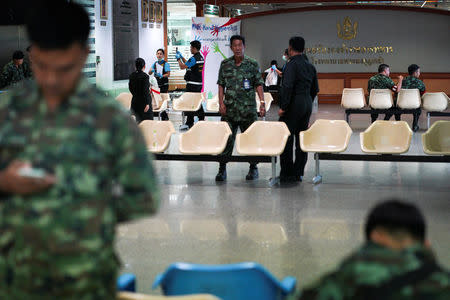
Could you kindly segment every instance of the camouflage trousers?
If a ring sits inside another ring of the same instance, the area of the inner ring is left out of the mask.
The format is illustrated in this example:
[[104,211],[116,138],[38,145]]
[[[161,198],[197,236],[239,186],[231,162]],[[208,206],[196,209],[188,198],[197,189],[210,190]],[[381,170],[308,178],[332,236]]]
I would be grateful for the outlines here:
[[[227,144],[224,151],[221,155],[225,157],[229,157],[232,155],[235,141],[238,128],[242,132],[243,132],[249,128],[257,119],[256,114],[253,116],[251,116],[247,119],[242,120],[240,121],[236,121],[230,120],[225,116],[221,118],[221,121],[223,121],[227,122],[230,127],[232,133],[230,137],[228,139]],[[226,167],[226,163],[220,163],[220,168],[222,169]],[[256,168],[256,164],[250,164],[251,169],[252,168]]]

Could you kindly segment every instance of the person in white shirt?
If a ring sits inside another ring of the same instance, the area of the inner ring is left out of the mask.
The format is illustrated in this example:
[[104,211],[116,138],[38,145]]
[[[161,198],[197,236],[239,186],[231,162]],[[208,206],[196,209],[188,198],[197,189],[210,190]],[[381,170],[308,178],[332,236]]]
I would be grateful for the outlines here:
[[265,81],[265,91],[272,90],[278,90],[278,81],[281,76],[282,76],[282,72],[278,69],[276,60],[272,60],[271,63],[271,67],[263,72],[267,73]]

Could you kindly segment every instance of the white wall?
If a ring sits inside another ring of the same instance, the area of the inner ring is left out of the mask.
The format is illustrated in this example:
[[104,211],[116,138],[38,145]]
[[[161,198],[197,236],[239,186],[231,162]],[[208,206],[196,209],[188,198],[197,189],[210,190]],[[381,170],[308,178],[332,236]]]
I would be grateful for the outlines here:
[[[445,15],[404,11],[380,10],[327,10],[319,11],[299,12],[264,16],[242,20],[242,33],[246,38],[248,55],[257,59],[263,69],[268,66],[271,60],[276,59],[280,64],[283,51],[288,45],[288,41],[291,36],[297,35],[304,36],[307,48],[319,45],[335,47],[342,46],[343,42],[348,46],[394,46],[394,54],[383,54],[384,62],[391,66],[391,71],[400,72],[405,72],[409,64],[416,63],[420,66],[423,72],[450,72],[450,17]],[[319,72],[376,72],[377,64],[372,66],[358,65],[321,64],[316,66]],[[342,23],[346,15],[358,23],[358,33],[355,39],[347,42],[337,37],[337,22]],[[335,58],[350,58],[377,57],[380,55],[368,54],[363,55],[355,54],[351,55],[335,54]],[[316,58],[330,58],[330,55],[315,55]]]
[[[100,26],[100,22],[105,20],[100,20],[100,0],[95,0],[96,25],[95,29],[96,43],[96,55],[100,57],[101,62],[97,67],[97,85],[106,90],[112,90],[126,88],[128,87],[128,80],[116,81],[113,80],[113,38],[112,1],[108,0],[108,20],[106,20],[106,26]],[[139,56],[143,58],[147,64],[147,71],[156,59],[156,50],[159,48],[164,48],[164,27],[162,23],[160,28],[156,28],[156,22],[153,29],[146,28],[142,28],[142,22],[139,22]],[[141,20],[141,5],[140,0],[130,0],[133,1],[139,1],[138,12],[139,20]]]

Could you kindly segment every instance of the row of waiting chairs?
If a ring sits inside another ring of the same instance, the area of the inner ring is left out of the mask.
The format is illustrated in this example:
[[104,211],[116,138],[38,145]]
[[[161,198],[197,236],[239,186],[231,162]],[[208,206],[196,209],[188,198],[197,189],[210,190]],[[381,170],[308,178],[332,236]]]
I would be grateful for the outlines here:
[[[421,97],[418,89],[401,89],[398,94],[397,106],[402,109],[416,109],[422,106],[426,110],[432,112],[440,112],[446,110],[450,99],[444,92],[426,93]],[[366,106],[366,102],[363,88],[344,88],[342,95],[341,104],[345,109],[361,109]],[[372,89],[369,96],[369,106],[374,109],[387,109],[392,108],[394,103],[393,100],[392,91],[388,89]]]
[[[202,105],[202,102],[206,101],[206,108],[207,112],[219,113],[219,105],[218,94],[211,99],[206,99],[204,93],[197,93],[185,92],[179,98],[174,98],[172,108],[174,111],[189,112],[193,112],[199,110]],[[168,103],[170,100],[170,95],[166,93],[159,93],[157,90],[152,93],[152,104],[153,112],[161,112],[168,109]],[[123,92],[116,97],[116,100],[120,102],[128,111],[131,107],[132,93]],[[269,93],[264,93],[264,98],[266,111],[268,111],[273,101],[273,96]],[[257,93],[255,98],[257,110],[259,113],[260,105],[260,101]]]
[[[244,132],[236,135],[236,145],[237,151],[240,155],[257,156],[277,156],[282,153],[287,140],[290,134],[289,130],[284,122],[278,122],[256,121]],[[179,151],[183,154],[210,155],[217,155],[223,152],[226,146],[229,137],[231,133],[228,123],[221,121],[199,121],[188,131],[180,135],[179,140]],[[140,123],[139,126],[143,134],[149,151],[155,153],[162,153],[168,149],[171,138],[175,131],[172,121],[155,121],[147,120]]]
[[[360,133],[360,140],[361,150],[365,153],[390,154],[400,154],[409,151],[412,135],[412,131],[406,122],[402,121],[375,121],[364,132]],[[347,149],[352,131],[347,122],[342,120],[323,120],[319,119],[307,130],[300,133],[300,142],[302,150],[306,152],[325,153],[338,153],[343,152]],[[450,155],[450,121],[437,121],[427,132],[422,135],[422,139],[423,151],[429,155]]]
[[[262,266],[253,262],[246,262],[242,263],[225,265],[203,265],[183,263],[175,263],[169,266],[166,271],[158,275],[154,281],[152,288],[155,289],[160,285],[164,295],[171,296],[175,296],[204,293],[211,294],[223,300],[247,300],[251,299],[266,300],[282,300],[295,291],[296,279],[290,276],[286,277],[281,281],[277,280],[271,273]],[[117,286],[119,291],[135,291],[136,277],[132,274],[124,274],[118,279]],[[210,298],[198,298],[206,300]]]
[[[277,156],[282,153],[290,133],[284,122],[255,121],[247,130],[236,137],[236,150],[240,155],[259,156]],[[408,124],[403,121],[375,121],[360,136],[361,150],[365,153],[392,154],[406,153],[409,149],[412,137],[412,132]],[[347,149],[352,131],[347,122],[343,120],[323,120],[319,119],[307,130],[300,133],[300,143],[303,151],[308,152],[340,153]],[[179,136],[179,150],[181,154],[216,155],[222,153],[226,146],[231,130],[226,122],[199,121],[188,131]],[[171,121],[155,121],[145,120],[139,126],[143,133],[149,151],[155,153],[162,153],[168,149],[172,134],[176,133]],[[426,154],[433,155],[450,155],[450,121],[437,121],[428,131],[422,135],[423,149]]]

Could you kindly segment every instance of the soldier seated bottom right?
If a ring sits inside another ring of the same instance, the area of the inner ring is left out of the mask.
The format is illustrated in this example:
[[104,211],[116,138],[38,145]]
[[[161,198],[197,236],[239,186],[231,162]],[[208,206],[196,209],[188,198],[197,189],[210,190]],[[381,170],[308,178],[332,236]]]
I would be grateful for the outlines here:
[[377,205],[369,214],[365,227],[366,243],[358,250],[342,262],[338,270],[321,278],[318,282],[307,288],[292,298],[300,300],[318,299],[335,300],[360,299],[369,300],[373,299],[382,300],[426,299],[435,300],[450,299],[450,273],[442,269],[437,263],[434,255],[425,237],[426,226],[424,218],[420,211],[413,205],[402,202],[392,200]]

